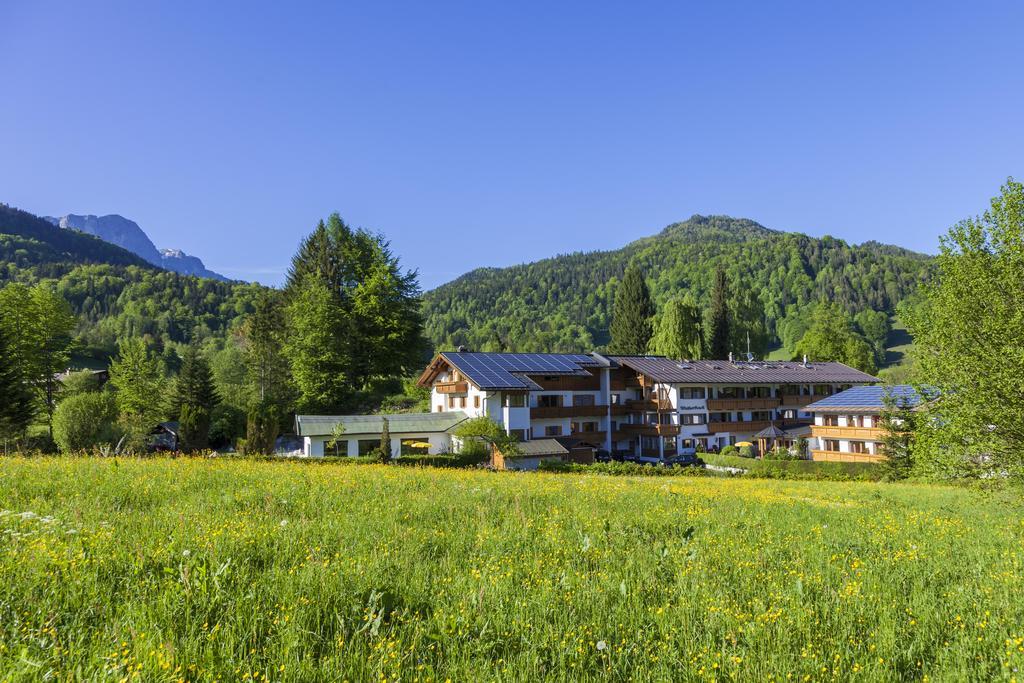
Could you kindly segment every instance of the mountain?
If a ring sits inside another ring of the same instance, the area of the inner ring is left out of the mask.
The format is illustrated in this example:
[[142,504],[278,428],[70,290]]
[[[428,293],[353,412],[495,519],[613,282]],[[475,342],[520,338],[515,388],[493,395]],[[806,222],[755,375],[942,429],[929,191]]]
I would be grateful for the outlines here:
[[42,268],[49,272],[58,269],[87,264],[108,264],[116,266],[137,266],[149,269],[154,268],[149,262],[130,251],[90,235],[75,231],[63,230],[44,219],[0,203],[0,271],[8,276],[22,269]]
[[615,288],[628,263],[635,259],[642,268],[658,307],[674,297],[691,294],[706,307],[715,270],[721,266],[730,277],[733,306],[762,313],[768,347],[781,343],[780,324],[789,316],[798,316],[823,299],[836,301],[854,314],[868,309],[892,313],[898,303],[913,293],[922,279],[928,276],[930,257],[898,247],[871,242],[855,246],[832,237],[813,238],[803,234],[770,229],[749,219],[697,215],[666,227],[658,234],[632,242],[617,250],[572,253],[512,267],[476,269],[425,294],[423,308],[427,336],[437,347],[452,348],[462,345],[479,350],[552,351],[580,351],[600,347],[608,342],[608,327]]
[[59,218],[45,217],[47,221],[63,229],[71,229],[96,236],[105,241],[127,249],[154,265],[179,273],[225,281],[225,277],[207,269],[198,257],[190,256],[177,249],[158,249],[137,223],[116,214],[103,216],[69,214]]
[[[118,340],[135,335],[149,335],[160,343],[222,338],[251,311],[261,290],[261,285],[193,276],[160,268],[133,252],[76,229],[64,229],[43,218],[0,204],[0,287],[11,281],[33,284],[44,281],[51,283],[68,302],[80,320],[76,351],[80,361],[89,357],[101,366],[115,350]],[[170,254],[186,268],[202,268],[189,263],[190,256]],[[131,228],[135,223],[125,221],[123,237],[138,236]]]

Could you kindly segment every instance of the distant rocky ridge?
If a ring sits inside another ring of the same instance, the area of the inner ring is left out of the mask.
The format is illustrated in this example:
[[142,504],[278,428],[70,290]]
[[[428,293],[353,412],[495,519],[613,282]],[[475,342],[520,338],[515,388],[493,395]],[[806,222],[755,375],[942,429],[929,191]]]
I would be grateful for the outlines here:
[[58,218],[48,216],[44,219],[63,229],[71,229],[93,235],[130,251],[156,266],[179,273],[225,281],[229,279],[207,269],[200,258],[188,255],[179,249],[158,249],[139,225],[117,214],[104,216],[68,214]]

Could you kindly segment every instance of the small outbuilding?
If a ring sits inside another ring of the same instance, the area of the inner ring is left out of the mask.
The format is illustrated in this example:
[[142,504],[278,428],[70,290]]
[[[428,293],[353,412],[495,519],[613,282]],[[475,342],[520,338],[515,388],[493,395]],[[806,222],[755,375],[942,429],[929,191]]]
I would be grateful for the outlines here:
[[468,415],[461,411],[446,412],[373,415],[325,416],[307,415],[296,416],[296,432],[302,440],[302,451],[304,456],[311,457],[333,456],[352,457],[364,455],[380,447],[385,418],[388,422],[392,456],[447,453],[453,451],[451,432],[456,426],[468,419]]
[[584,464],[594,464],[594,451],[593,446],[575,439],[561,438],[546,438],[517,443],[518,453],[505,455],[496,448],[492,450],[492,466],[499,470],[536,470],[543,460],[554,460]]

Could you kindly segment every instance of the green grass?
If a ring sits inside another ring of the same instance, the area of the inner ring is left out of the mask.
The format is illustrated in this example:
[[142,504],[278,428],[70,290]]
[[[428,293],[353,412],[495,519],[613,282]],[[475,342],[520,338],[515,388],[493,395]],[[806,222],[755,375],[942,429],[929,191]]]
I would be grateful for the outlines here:
[[1019,497],[937,486],[782,481],[700,477],[641,478],[564,474],[520,474],[420,468],[216,460],[9,459],[0,461],[0,675],[2,680],[359,680],[639,680],[773,679],[956,680],[1011,679],[1024,664],[1024,512]]

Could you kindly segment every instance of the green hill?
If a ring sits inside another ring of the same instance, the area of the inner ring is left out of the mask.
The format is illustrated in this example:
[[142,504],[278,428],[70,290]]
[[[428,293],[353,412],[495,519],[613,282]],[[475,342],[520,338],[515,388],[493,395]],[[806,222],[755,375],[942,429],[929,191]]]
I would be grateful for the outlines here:
[[719,216],[696,216],[669,226],[656,235],[633,242],[618,250],[573,253],[513,267],[477,269],[424,295],[424,310],[427,336],[439,347],[468,346],[480,350],[555,351],[587,350],[607,344],[610,308],[616,284],[633,258],[641,264],[657,304],[690,291],[702,305],[707,303],[715,268],[723,266],[730,277],[734,298],[752,292],[757,310],[763,310],[771,347],[779,344],[777,324],[788,314],[824,299],[839,302],[852,313],[870,309],[891,313],[927,275],[930,257],[901,248],[872,242],[855,246],[831,237],[813,238],[803,234],[775,231],[750,220]]

